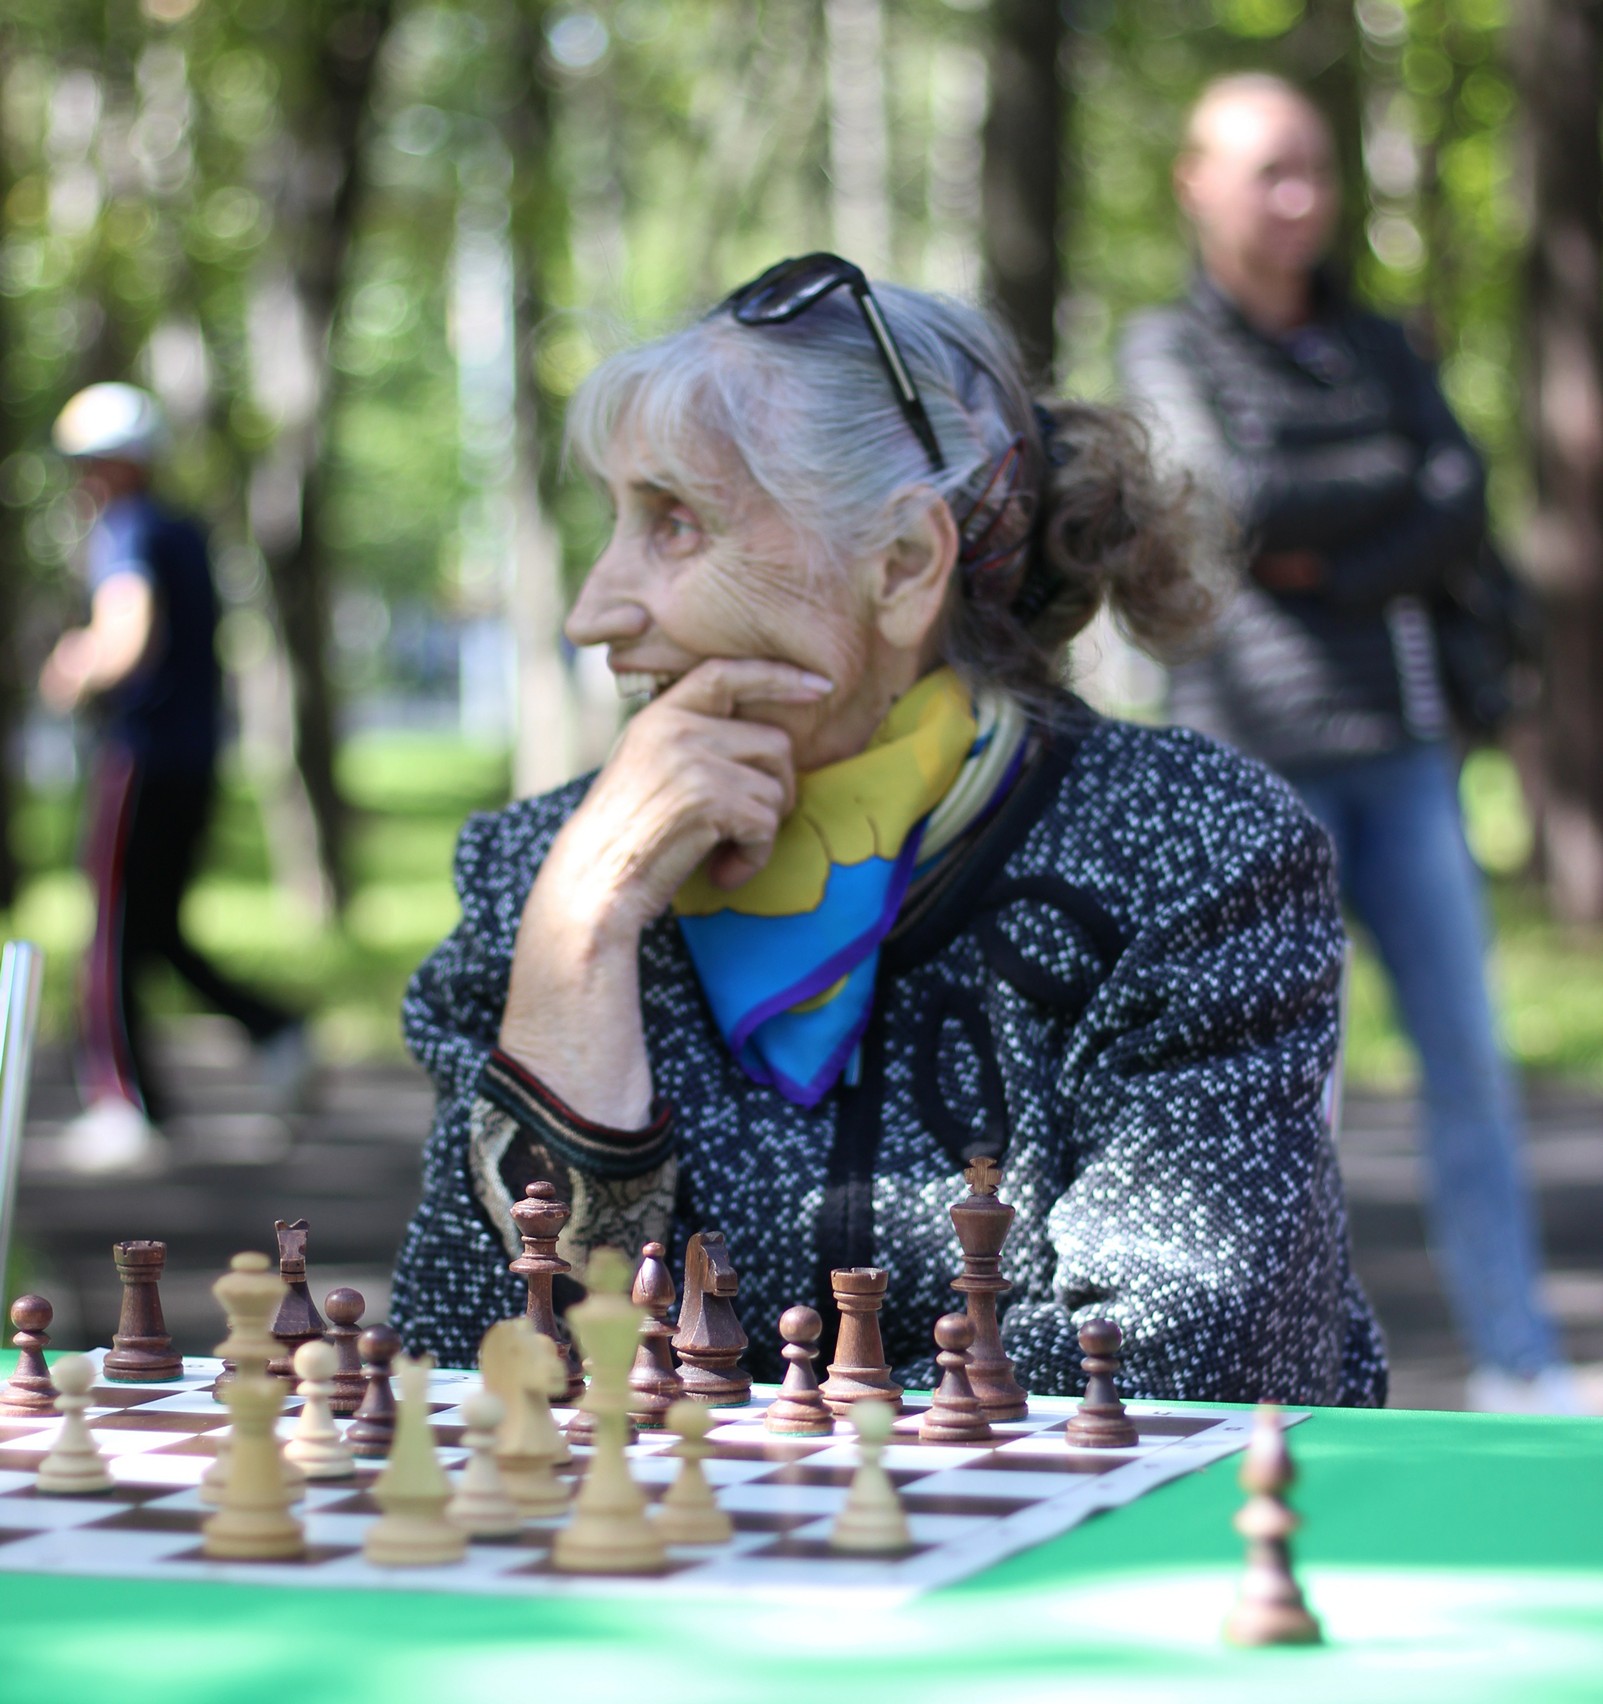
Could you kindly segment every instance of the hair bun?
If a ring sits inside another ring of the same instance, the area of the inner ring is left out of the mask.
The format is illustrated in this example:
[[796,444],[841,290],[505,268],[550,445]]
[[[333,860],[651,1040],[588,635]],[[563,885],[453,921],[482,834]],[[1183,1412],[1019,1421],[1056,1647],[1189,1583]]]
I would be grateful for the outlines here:
[[1027,617],[1041,642],[1062,643],[1085,627],[1105,600],[1125,635],[1142,647],[1162,656],[1203,637],[1213,612],[1213,595],[1194,572],[1197,534],[1190,481],[1165,478],[1153,465],[1147,431],[1135,417],[1123,410],[1065,401],[1036,407],[1051,427],[1045,439],[1050,466],[1043,491],[1038,576],[1049,589],[1036,616]]

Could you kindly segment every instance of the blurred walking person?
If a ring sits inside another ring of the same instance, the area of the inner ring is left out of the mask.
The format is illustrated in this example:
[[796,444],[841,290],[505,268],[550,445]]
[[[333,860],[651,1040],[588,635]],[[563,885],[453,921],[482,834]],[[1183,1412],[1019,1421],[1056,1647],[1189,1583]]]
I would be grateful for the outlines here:
[[1486,980],[1483,894],[1462,830],[1449,708],[1427,602],[1449,571],[1482,546],[1485,478],[1479,458],[1401,325],[1355,307],[1323,265],[1340,207],[1334,148],[1328,124],[1300,89],[1273,76],[1245,73],[1211,83],[1193,110],[1175,173],[1177,196],[1195,235],[1197,268],[1185,299],[1132,318],[1120,348],[1124,382],[1173,456],[1227,502],[1240,528],[1247,573],[1213,650],[1173,673],[1171,713],[1280,769],[1333,836],[1347,902],[1373,936],[1423,1068],[1430,1237],[1459,1329],[1472,1357],[1468,1404],[1491,1410],[1578,1412],[1578,1390],[1542,1301],[1534,1210],[1522,1167],[1518,1095],[1499,1041]]
[[73,396],[55,423],[54,444],[72,463],[96,514],[87,543],[89,621],[61,635],[41,672],[40,697],[56,712],[86,711],[92,743],[85,798],[84,861],[96,901],[95,933],[79,977],[78,1087],[86,1110],[65,1132],[62,1157],[74,1170],[132,1172],[159,1169],[167,1157],[158,1123],[168,1109],[152,1066],[140,978],[155,961],[165,959],[210,1007],[239,1021],[257,1045],[264,1074],[280,1099],[291,1103],[303,1089],[310,1060],[303,1026],[292,1013],[228,979],[183,938],[179,906],[197,863],[212,806],[219,741],[221,676],[215,653],[217,610],[205,536],[194,522],[157,504],[150,492],[152,468],[166,437],[157,400],[132,385],[99,383]]

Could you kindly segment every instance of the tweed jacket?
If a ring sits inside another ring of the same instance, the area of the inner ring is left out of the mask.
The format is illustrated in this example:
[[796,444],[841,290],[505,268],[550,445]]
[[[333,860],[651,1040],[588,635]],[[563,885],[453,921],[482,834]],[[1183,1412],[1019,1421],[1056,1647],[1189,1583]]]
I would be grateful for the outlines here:
[[522,905],[552,837],[583,796],[588,780],[468,821],[455,860],[462,922],[413,978],[403,1009],[407,1042],[438,1085],[438,1114],[424,1153],[422,1198],[397,1261],[392,1316],[410,1349],[468,1365],[487,1326],[522,1309],[522,1285],[505,1270],[519,1247],[508,1208],[531,1178],[549,1177],[575,1206],[562,1251],[579,1262],[589,1246],[662,1237],[676,1263],[695,1230],[722,1230],[741,1282],[738,1310],[752,1342],[745,1363],[759,1380],[781,1377],[777,1315],[797,1302],[818,1307],[831,1334],[830,1269],[873,1264],[890,1272],[882,1335],[897,1379],[917,1387],[932,1382],[932,1322],[954,1306],[961,1254],[947,1208],[966,1194],[961,1169],[976,1154],[997,1156],[1016,1220],[1004,1252],[1003,1340],[1024,1384],[1043,1394],[1082,1388],[1076,1330],[1087,1317],[1110,1316],[1124,1330],[1124,1393],[1143,1397],[1377,1404],[1385,1399],[1385,1351],[1350,1263],[1344,1201],[1323,1098],[1335,1059],[1343,940],[1328,842],[1287,788],[1259,766],[1196,734],[1105,721],[1069,698],[1010,797],[932,900],[909,906],[881,953],[875,1010],[855,1074],[806,1111],[742,1075],[715,1028],[675,922],[661,918],[641,940],[643,1026],[660,1105],[647,1129],[609,1132],[578,1118],[494,1049]]

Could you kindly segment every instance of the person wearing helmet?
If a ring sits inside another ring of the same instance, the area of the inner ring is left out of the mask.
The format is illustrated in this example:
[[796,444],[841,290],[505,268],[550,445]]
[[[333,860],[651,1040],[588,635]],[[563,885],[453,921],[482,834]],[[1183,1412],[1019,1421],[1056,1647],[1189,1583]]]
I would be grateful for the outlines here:
[[308,1057],[303,1027],[289,1012],[229,980],[187,942],[179,925],[180,902],[194,869],[211,809],[219,740],[221,678],[215,652],[217,608],[204,533],[194,522],[163,507],[150,494],[152,468],[167,439],[157,399],[132,385],[105,383],[80,391],[63,409],[52,434],[57,449],[72,461],[96,515],[86,543],[90,619],[60,636],[40,675],[40,697],[56,713],[86,712],[93,735],[85,804],[84,859],[96,900],[96,927],[80,976],[78,1082],[86,1110],[66,1130],[61,1158],[81,1171],[149,1171],[164,1164],[167,1150],[156,1125],[166,1110],[149,1058],[139,980],[146,965],[165,958],[211,1007],[241,1022],[261,1051],[264,1075],[287,1103],[303,1089]]

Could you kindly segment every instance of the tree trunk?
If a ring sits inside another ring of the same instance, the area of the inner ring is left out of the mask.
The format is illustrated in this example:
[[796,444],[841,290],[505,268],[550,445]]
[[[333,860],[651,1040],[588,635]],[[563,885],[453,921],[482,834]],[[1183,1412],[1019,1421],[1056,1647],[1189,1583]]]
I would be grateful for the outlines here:
[[1277,43],[1272,58],[1274,68],[1306,88],[1332,124],[1344,202],[1334,251],[1337,262],[1350,269],[1362,250],[1370,207],[1363,152],[1363,93],[1360,81],[1362,54],[1352,0],[1307,0],[1298,23]]
[[1531,236],[1527,267],[1527,413],[1537,501],[1527,557],[1551,619],[1542,733],[1541,853],[1555,912],[1567,921],[1603,923],[1603,524],[1603,148],[1600,144],[1600,92],[1603,86],[1603,10],[1595,0],[1527,0],[1515,13],[1515,60],[1529,154]]
[[[372,0],[347,8],[333,8],[317,51],[307,126],[286,198],[293,202],[292,280],[318,382],[315,403],[299,429],[288,433],[274,472],[291,519],[274,539],[262,539],[292,681],[295,758],[315,824],[319,864],[336,909],[348,898],[347,814],[335,775],[337,705],[328,667],[331,638],[330,577],[321,535],[328,430],[339,396],[328,354],[366,185],[362,154],[365,123],[383,41],[391,22],[392,0]],[[323,180],[333,193],[321,198],[312,187]]]
[[[17,648],[17,634],[25,569],[20,507],[0,501],[0,910],[9,909],[15,902],[20,875],[11,838],[15,785],[12,762],[22,723],[26,700]],[[0,406],[0,467],[23,445],[22,422],[13,408]],[[8,353],[16,322],[7,299],[0,299],[0,356]],[[0,148],[0,208],[4,208],[14,176],[6,150]],[[11,62],[15,44],[10,31],[0,29],[0,62]],[[0,110],[0,132],[6,128]]]
[[993,0],[989,58],[989,106],[983,132],[982,225],[987,292],[1020,342],[1028,372],[1040,384],[1050,381],[1056,353],[1056,313],[1063,280],[1062,166],[1069,101],[1062,65],[1067,43],[1064,8],[1047,0]]
[[[557,438],[546,422],[559,418],[555,400],[542,392],[538,364],[540,340],[549,301],[549,277],[569,248],[572,201],[552,173],[554,119],[550,86],[531,74],[504,110],[500,134],[512,163],[510,229],[513,274],[514,402],[517,453],[514,476],[514,536],[507,616],[514,638],[517,676],[513,784],[518,797],[545,791],[571,778],[578,765],[581,741],[574,687],[562,650],[561,630],[566,608],[561,540],[548,510],[557,462]],[[508,29],[514,63],[528,68],[539,64],[540,22],[537,10],[515,8]],[[595,200],[604,199],[607,184],[590,185]]]

